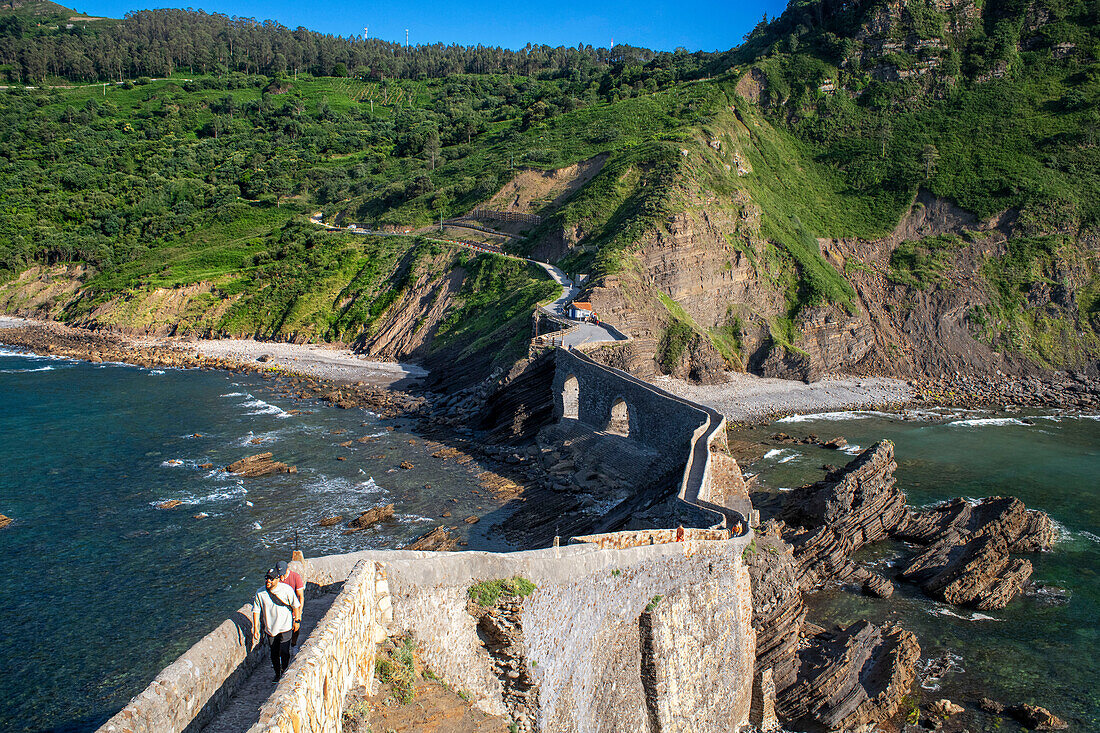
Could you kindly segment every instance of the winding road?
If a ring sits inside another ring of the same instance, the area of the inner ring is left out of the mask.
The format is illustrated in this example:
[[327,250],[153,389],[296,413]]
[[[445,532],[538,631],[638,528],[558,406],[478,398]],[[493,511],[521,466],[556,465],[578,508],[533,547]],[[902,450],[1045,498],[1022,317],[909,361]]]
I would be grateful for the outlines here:
[[[562,289],[561,295],[554,301],[542,307],[554,314],[575,324],[562,338],[562,347],[576,347],[586,344],[628,340],[626,336],[616,329],[604,323],[596,324],[573,320],[566,317],[565,307],[580,294],[580,290],[561,269],[551,264],[507,253],[495,246],[463,240],[424,237],[431,241],[460,246],[479,252],[485,252],[531,263],[542,267]],[[341,228],[325,223],[320,212],[309,217],[312,223],[329,231],[362,235],[398,237],[424,236],[415,234],[386,232],[364,228],[354,225],[347,228]]]

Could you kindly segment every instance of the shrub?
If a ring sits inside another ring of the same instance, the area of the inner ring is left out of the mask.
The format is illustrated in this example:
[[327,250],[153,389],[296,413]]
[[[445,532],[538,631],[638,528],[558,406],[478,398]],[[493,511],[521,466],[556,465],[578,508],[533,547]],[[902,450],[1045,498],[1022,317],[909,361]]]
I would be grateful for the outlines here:
[[532,582],[521,576],[515,576],[511,578],[482,581],[468,588],[468,596],[473,602],[482,607],[487,608],[494,606],[504,596],[527,597],[537,589]]

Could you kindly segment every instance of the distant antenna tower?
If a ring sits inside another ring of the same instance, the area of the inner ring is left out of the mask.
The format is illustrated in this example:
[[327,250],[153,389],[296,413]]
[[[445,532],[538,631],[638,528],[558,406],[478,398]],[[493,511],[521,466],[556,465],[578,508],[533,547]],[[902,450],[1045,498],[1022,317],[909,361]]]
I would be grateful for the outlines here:
[[409,45],[409,29],[405,29],[406,37],[406,49]]
[[364,28],[364,40],[366,40],[369,36],[369,26],[365,27]]

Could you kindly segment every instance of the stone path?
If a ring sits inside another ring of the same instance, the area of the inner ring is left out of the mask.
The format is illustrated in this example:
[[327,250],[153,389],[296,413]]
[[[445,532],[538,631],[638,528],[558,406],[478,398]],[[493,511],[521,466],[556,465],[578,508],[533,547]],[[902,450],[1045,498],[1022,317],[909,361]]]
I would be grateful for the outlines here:
[[[203,733],[243,733],[258,721],[261,707],[274,692],[273,669],[270,662],[269,656],[265,653],[249,677],[241,686],[225,708],[203,729]],[[329,593],[313,598],[307,598],[303,615],[303,622],[299,639],[300,647],[305,644],[309,634],[327,611],[336,597],[338,593]],[[291,657],[292,667],[295,659]]]

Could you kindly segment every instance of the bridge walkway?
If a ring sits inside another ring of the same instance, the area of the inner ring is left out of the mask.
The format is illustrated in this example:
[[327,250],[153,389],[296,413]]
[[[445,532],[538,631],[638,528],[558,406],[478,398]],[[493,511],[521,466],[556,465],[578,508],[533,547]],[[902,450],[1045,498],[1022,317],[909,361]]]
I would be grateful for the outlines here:
[[[265,652],[255,666],[246,680],[241,683],[236,692],[219,714],[202,729],[202,733],[245,733],[259,720],[260,708],[269,698],[275,690],[274,674],[269,655]],[[309,635],[330,607],[339,592],[332,592],[306,599],[299,639],[299,647],[305,644]],[[263,635],[259,644],[265,644]]]

